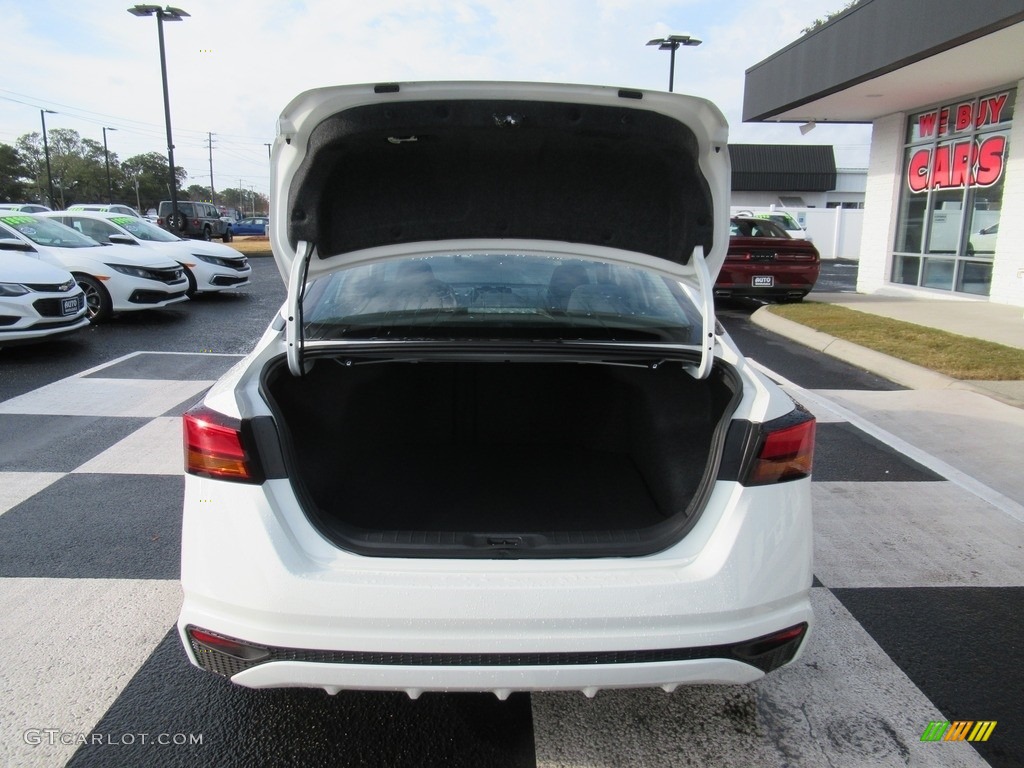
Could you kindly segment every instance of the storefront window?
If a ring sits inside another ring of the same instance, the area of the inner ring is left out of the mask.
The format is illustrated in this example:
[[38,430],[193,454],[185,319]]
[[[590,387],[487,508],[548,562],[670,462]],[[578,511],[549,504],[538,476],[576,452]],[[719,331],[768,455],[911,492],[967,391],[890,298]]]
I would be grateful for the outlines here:
[[952,291],[955,266],[956,262],[950,259],[940,259],[933,258],[925,260],[922,280],[921,284],[925,287]]
[[994,254],[1003,197],[1004,177],[1000,177],[993,186],[970,189],[968,214],[966,221],[966,229],[968,233],[966,252],[968,256],[990,256]]
[[964,198],[964,189],[948,189],[933,192],[931,202],[931,213],[929,221],[929,228],[927,253],[942,254],[956,254],[958,250]]
[[962,261],[960,265],[960,273],[956,290],[960,292],[982,295],[988,295],[990,291],[992,268],[992,262],[978,262]]
[[[898,222],[896,245],[896,251],[908,253],[921,253],[924,241],[924,226],[927,203],[927,196],[913,193],[905,183],[901,195],[900,212]],[[908,163],[913,151],[913,147],[906,151],[904,167],[908,167]]]
[[898,255],[894,269],[893,282],[908,285],[919,285],[920,257],[904,255]]
[[1014,112],[1015,90],[1009,89],[940,106],[908,117],[903,179],[893,258],[892,282],[898,283],[988,296],[1001,212],[1005,168],[1009,147],[1009,126]]

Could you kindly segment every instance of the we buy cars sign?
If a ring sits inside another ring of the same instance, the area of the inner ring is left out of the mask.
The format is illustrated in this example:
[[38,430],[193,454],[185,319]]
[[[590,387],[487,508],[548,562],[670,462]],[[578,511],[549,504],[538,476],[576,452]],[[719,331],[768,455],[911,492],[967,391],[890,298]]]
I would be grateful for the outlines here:
[[[907,178],[909,188],[916,193],[937,189],[992,186],[1002,177],[1007,141],[1006,135],[996,134],[982,138],[968,138],[916,150],[908,163]],[[923,139],[932,136],[942,137],[1001,122],[1003,110],[1009,97],[1009,92],[917,115],[919,136]]]

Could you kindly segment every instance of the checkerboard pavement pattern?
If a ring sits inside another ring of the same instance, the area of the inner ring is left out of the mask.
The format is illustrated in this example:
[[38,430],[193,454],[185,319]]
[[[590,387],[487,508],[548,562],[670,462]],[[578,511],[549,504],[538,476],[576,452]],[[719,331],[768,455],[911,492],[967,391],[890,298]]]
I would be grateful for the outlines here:
[[[178,580],[182,467],[179,415],[238,359],[237,355],[137,353],[0,403],[0,765],[268,765],[819,766],[1007,766],[1024,764],[1020,620],[1024,613],[1024,554],[1021,522],[920,463],[901,455],[818,402],[818,455],[813,486],[816,521],[815,631],[801,661],[750,686],[600,692],[594,700],[577,693],[521,694],[499,703],[492,695],[426,695],[416,702],[400,694],[243,689],[190,667],[173,629],[181,597]],[[919,737],[932,720],[998,720],[988,743],[923,743]]]

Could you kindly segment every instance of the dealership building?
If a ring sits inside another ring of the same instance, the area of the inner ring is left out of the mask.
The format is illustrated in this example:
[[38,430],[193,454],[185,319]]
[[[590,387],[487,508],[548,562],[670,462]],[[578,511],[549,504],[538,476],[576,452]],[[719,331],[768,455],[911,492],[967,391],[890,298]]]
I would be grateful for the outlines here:
[[799,123],[806,131],[819,123],[871,123],[872,136],[859,255],[858,291],[970,299],[1024,306],[1024,114],[1015,120],[1017,102],[1024,99],[1024,0],[864,0],[746,71],[744,121]]

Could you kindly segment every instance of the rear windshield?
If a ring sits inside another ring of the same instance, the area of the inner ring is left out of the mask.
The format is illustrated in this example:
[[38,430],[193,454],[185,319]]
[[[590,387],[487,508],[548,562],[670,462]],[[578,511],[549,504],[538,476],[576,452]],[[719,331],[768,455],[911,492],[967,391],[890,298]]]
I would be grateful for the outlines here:
[[730,223],[730,235],[733,236],[778,238],[789,239],[789,234],[777,224],[770,220],[761,218],[752,219],[732,219]]
[[302,304],[306,340],[351,339],[407,340],[430,339],[463,340],[515,339],[668,342],[676,344],[700,344],[701,317],[679,282],[654,272],[599,261],[532,254],[496,253],[462,253],[396,260],[339,271],[312,283]]
[[765,217],[777,224],[782,228],[786,230],[799,230],[801,228],[797,221],[787,214],[776,214],[769,214]]
[[[178,209],[183,216],[193,217],[195,214],[192,203],[188,201],[178,201]],[[159,215],[165,217],[169,215],[172,209],[170,201],[161,201],[159,209]]]

